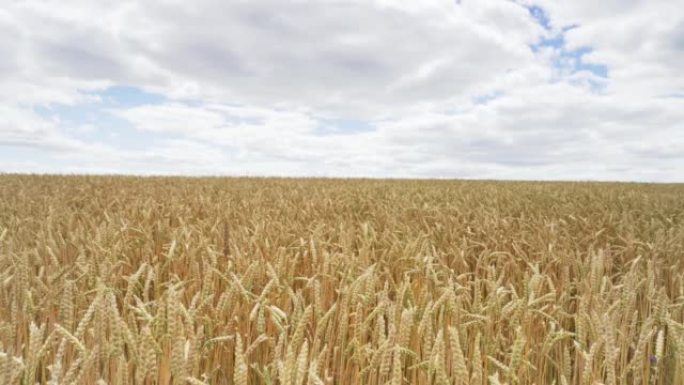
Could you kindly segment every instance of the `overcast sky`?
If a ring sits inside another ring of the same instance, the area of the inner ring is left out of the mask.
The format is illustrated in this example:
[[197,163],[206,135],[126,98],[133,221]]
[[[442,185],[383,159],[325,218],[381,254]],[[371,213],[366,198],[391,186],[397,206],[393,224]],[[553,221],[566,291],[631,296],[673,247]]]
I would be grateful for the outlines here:
[[684,181],[684,0],[613,0],[533,1],[481,0],[442,1],[298,0],[221,1],[217,0],[111,1],[0,0],[0,172],[228,175],[337,176]]

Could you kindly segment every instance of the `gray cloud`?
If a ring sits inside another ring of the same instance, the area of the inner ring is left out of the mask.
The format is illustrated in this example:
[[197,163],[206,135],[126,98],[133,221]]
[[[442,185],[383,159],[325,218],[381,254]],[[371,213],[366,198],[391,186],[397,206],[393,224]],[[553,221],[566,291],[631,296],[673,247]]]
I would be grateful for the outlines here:
[[[347,175],[509,178],[683,180],[684,113],[681,98],[663,96],[681,95],[684,85],[681,73],[684,12],[671,1],[594,2],[587,0],[568,2],[538,1],[551,18],[551,30],[545,30],[526,10],[527,1],[488,0],[459,2],[435,0],[417,2],[348,0],[223,2],[218,0],[121,2],[89,1],[48,2],[28,0],[10,3],[0,14],[0,57],[0,112],[0,148],[31,148],[47,153],[66,170],[208,174]],[[102,90],[113,85],[128,85],[165,96],[166,102],[155,105],[107,107],[102,119],[117,119],[121,133],[134,129],[151,137],[148,148],[134,150],[107,142],[103,127],[93,128],[100,136],[82,136],[68,121],[54,120],[35,113],[37,106],[68,105],[82,108]],[[559,47],[530,48],[541,40],[563,34],[567,50],[591,47],[581,61],[607,66],[609,75],[605,80],[590,71],[573,71],[571,63],[563,63]],[[5,169],[39,169],[35,160],[23,167],[18,159],[2,159]],[[363,131],[346,127],[344,122],[360,122]]]

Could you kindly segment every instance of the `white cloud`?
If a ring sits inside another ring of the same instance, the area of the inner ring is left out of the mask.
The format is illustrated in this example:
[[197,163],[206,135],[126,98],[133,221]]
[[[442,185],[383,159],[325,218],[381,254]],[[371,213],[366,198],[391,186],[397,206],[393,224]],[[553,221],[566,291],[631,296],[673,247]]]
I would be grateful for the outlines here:
[[[84,1],[50,2],[27,0],[10,3],[0,11],[0,57],[0,129],[0,148],[33,148],[57,162],[44,165],[46,171],[166,173],[215,174],[340,175],[571,179],[684,180],[684,114],[684,79],[679,68],[684,58],[684,7],[676,1],[536,2],[495,0],[363,1],[359,0],[222,2],[217,0],[179,1]],[[166,99],[156,104],[97,106],[98,92],[111,85],[127,85],[162,95]],[[53,118],[36,113],[37,107],[67,105],[101,115],[102,123]],[[40,160],[23,161],[0,154],[0,170],[40,170]],[[539,5],[549,17],[550,28],[546,30],[523,5]],[[145,140],[135,148],[127,146],[137,133]],[[591,71],[592,65],[607,69],[607,78]],[[106,143],[112,134],[131,138]],[[542,37],[557,43],[537,46]]]
[[43,119],[35,114],[31,111],[17,108],[11,108],[0,106],[0,116],[3,118],[0,121],[0,146],[10,146],[37,147],[47,151],[80,151],[88,148],[88,146],[81,142],[61,135],[57,128],[56,123],[48,120]]
[[681,74],[681,64],[684,60],[684,2],[677,0],[654,0],[606,1],[598,2],[587,0],[569,2],[545,1],[540,2],[549,10],[550,16],[559,23],[578,26],[567,32],[566,38],[570,48],[589,47],[594,49],[585,60],[606,64],[610,70],[609,90],[618,94],[625,94],[635,92],[645,96],[662,96],[677,92],[681,93],[684,89],[684,78]]

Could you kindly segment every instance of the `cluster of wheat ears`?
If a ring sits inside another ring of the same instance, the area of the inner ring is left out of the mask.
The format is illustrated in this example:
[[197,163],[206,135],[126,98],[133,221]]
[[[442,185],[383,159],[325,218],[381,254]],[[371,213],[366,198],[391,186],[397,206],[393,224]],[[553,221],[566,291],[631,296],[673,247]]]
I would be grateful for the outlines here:
[[338,385],[466,384],[648,385],[684,384],[684,186],[664,185],[512,182],[93,177],[0,175],[0,384],[222,384]]

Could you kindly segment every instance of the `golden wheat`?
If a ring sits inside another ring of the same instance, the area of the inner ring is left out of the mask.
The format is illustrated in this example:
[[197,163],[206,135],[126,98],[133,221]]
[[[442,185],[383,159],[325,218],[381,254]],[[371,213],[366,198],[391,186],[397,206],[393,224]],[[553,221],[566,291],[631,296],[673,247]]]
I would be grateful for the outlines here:
[[125,177],[0,175],[0,382],[4,384],[102,384],[351,385],[456,384],[661,385],[684,384],[684,186],[600,183],[544,183],[528,182]]

